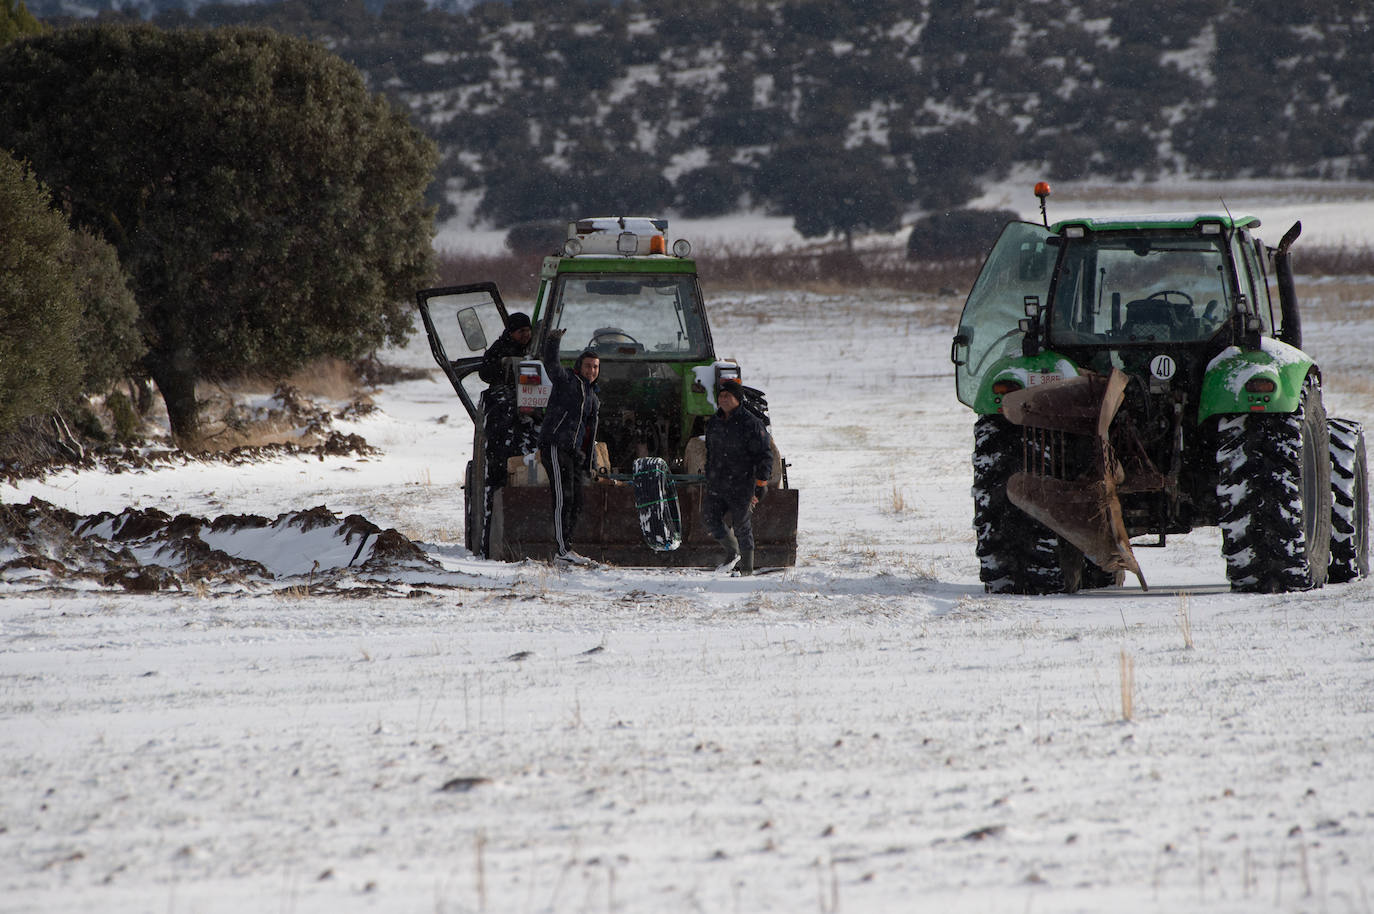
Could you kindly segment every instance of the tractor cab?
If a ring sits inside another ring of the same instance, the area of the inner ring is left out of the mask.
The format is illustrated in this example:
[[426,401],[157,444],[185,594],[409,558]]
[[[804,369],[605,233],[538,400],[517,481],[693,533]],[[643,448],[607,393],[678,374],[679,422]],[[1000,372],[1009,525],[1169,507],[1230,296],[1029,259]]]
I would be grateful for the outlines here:
[[[1046,226],[1018,222],[1009,224],[994,247],[967,302],[955,342],[956,386],[960,401],[984,413],[1000,401],[992,387],[1008,390],[1075,373],[1078,367],[1108,374],[1115,367],[1136,378],[1169,381],[1176,370],[1193,367],[1200,375],[1212,358],[1229,346],[1256,348],[1275,325],[1263,246],[1251,238],[1250,230],[1259,226],[1258,218],[1211,214],[1168,214],[1106,219],[1073,219]],[[999,376],[1020,356],[1044,363],[1046,370],[1024,377]],[[1048,352],[1062,357],[1046,362]]]
[[[723,376],[738,377],[738,365],[717,361],[690,244],[678,239],[668,254],[667,220],[642,218],[598,218],[569,223],[563,254],[544,258],[534,316],[535,337],[529,358],[519,368],[521,406],[539,406],[546,398],[539,355],[549,331],[564,330],[559,357],[566,365],[584,351],[600,358],[601,431],[611,472],[628,472],[635,458],[650,455],[664,456],[675,473],[685,472],[685,442],[701,432],[705,419],[715,411],[714,390]],[[539,384],[525,383],[538,373]]]

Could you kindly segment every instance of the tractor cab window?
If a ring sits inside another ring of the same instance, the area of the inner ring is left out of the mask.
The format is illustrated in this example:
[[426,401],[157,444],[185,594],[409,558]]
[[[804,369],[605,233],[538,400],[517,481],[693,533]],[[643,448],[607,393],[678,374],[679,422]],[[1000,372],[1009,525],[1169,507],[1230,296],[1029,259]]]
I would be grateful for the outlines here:
[[566,329],[561,356],[568,358],[590,349],[605,359],[661,361],[667,359],[699,360],[710,357],[709,337],[706,330],[697,281],[694,275],[633,274],[597,275],[562,275],[553,299],[553,327]]
[[985,375],[1003,359],[1020,354],[1024,335],[1017,322],[1026,315],[1026,299],[1031,298],[1041,304],[1059,249],[1051,241],[1049,229],[1032,223],[1012,222],[1005,226],[970,292],[961,315],[953,355],[956,366],[956,390],[960,401],[972,406]]
[[1219,241],[1189,233],[1089,233],[1083,239],[1066,239],[1064,257],[1052,299],[1049,329],[1050,345],[1118,345],[1134,343],[1187,343],[1207,340],[1229,319],[1230,281]]
[[1261,318],[1264,332],[1268,332],[1275,326],[1272,301],[1277,298],[1276,294],[1271,298],[1263,262],[1257,254],[1255,246],[1248,233],[1238,232],[1234,242],[1237,249],[1236,255],[1241,289],[1252,306],[1253,312]]

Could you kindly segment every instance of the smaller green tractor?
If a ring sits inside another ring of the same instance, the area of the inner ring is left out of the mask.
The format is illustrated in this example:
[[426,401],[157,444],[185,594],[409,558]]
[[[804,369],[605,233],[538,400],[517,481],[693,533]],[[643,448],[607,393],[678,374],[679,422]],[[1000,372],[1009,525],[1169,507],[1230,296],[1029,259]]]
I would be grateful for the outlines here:
[[[958,398],[977,413],[973,460],[974,521],[981,579],[991,592],[1038,594],[1120,584],[1128,571],[1146,585],[1131,544],[1165,546],[1168,535],[1219,525],[1228,580],[1235,591],[1287,592],[1365,577],[1369,570],[1366,447],[1361,424],[1325,414],[1320,367],[1304,352],[1290,248],[1302,229],[1296,223],[1273,248],[1257,238],[1258,218],[1221,212],[1010,222],[995,243],[965,304],[952,348]],[[1036,186],[1043,215],[1048,184]]]
[[[718,563],[720,550],[700,522],[705,463],[704,424],[715,411],[715,390],[724,378],[743,380],[738,363],[717,358],[690,244],[680,239],[668,248],[666,219],[640,217],[601,217],[570,222],[562,252],[543,258],[537,297],[531,314],[533,337],[526,356],[505,358],[502,382],[488,384],[478,376],[484,349],[501,334],[508,311],[495,284],[486,282],[418,291],[418,304],[436,362],[450,380],[473,423],[473,451],[465,472],[466,515],[465,543],[474,554],[494,559],[551,558],[554,554],[552,502],[544,470],[532,453],[550,388],[539,355],[551,330],[564,330],[559,359],[566,366],[586,349],[600,357],[598,440],[593,458],[596,479],[584,488],[583,509],[574,540],[578,551],[596,560],[620,565],[709,566]],[[754,512],[755,560],[760,566],[795,565],[798,493],[788,486],[787,467],[774,443],[774,464],[769,493]],[[646,542],[632,479],[637,458],[662,458],[671,474],[682,541],[670,551]],[[746,385],[744,406],[770,424],[764,392]]]

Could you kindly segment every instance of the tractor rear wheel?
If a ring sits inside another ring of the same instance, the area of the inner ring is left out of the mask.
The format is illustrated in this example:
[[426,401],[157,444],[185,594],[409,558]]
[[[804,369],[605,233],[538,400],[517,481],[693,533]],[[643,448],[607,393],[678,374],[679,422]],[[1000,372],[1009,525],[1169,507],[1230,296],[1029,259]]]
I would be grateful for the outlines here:
[[1039,594],[1065,592],[1065,581],[1060,566],[1058,536],[1012,504],[1007,497],[1007,480],[1024,465],[1022,430],[1000,416],[982,416],[976,422],[973,461],[973,481],[974,519],[981,578],[987,591],[994,593]]
[[1218,505],[1228,577],[1232,590],[1250,592],[1288,592],[1315,588],[1325,584],[1331,545],[1332,489],[1328,431],[1318,383],[1309,377],[1296,411],[1290,414],[1241,414],[1221,417],[1218,427]]
[[1364,434],[1360,423],[1340,418],[1328,418],[1330,438],[1332,504],[1331,525],[1331,557],[1328,573],[1328,582],[1341,583],[1365,577],[1369,574],[1367,462]]
[[482,546],[484,531],[485,510],[484,506],[485,490],[485,483],[480,460],[469,460],[465,468],[463,488],[464,492],[464,520],[465,546],[474,556],[486,558]]

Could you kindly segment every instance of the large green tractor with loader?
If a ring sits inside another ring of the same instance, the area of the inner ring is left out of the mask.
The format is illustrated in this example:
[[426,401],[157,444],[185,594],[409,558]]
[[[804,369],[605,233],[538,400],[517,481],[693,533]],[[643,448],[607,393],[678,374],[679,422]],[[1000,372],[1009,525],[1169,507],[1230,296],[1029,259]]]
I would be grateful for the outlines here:
[[1355,421],[1326,416],[1319,365],[1304,351],[1290,249],[1302,227],[1296,223],[1273,248],[1257,238],[1258,218],[1224,212],[1064,219],[1051,225],[1043,215],[1049,185],[1037,185],[1043,223],[1010,222],[995,243],[965,304],[952,348],[958,398],[977,413],[973,461],[974,520],[981,580],[992,593],[1055,593],[1120,583],[1128,571],[1146,585],[1132,546],[1164,546],[1169,535],[1219,525],[1228,580],[1235,591],[1287,592],[1351,580],[1368,574],[1367,470],[1363,430]]
[[[472,455],[465,468],[465,544],[475,555],[502,560],[550,559],[554,554],[551,494],[533,446],[550,387],[538,355],[552,330],[563,330],[559,360],[567,366],[585,349],[598,354],[600,417],[592,483],[584,487],[584,504],[575,539],[578,551],[593,559],[620,565],[711,566],[719,561],[719,549],[700,522],[705,463],[704,424],[715,411],[716,388],[726,377],[744,381],[738,363],[717,357],[689,242],[680,239],[668,248],[666,219],[607,217],[570,222],[562,251],[543,258],[538,291],[531,316],[533,336],[526,357],[505,359],[502,382],[488,385],[478,375],[484,349],[501,334],[508,312],[496,286],[489,282],[419,290],[418,305],[435,359],[450,381],[474,425]],[[759,566],[795,565],[798,493],[788,485],[787,466],[774,444],[774,466],[768,494],[754,511],[755,561]],[[672,478],[674,518],[681,526],[681,545],[667,550],[646,541],[632,478],[638,458],[662,458]],[[762,391],[746,385],[744,406],[768,421],[767,402]]]

